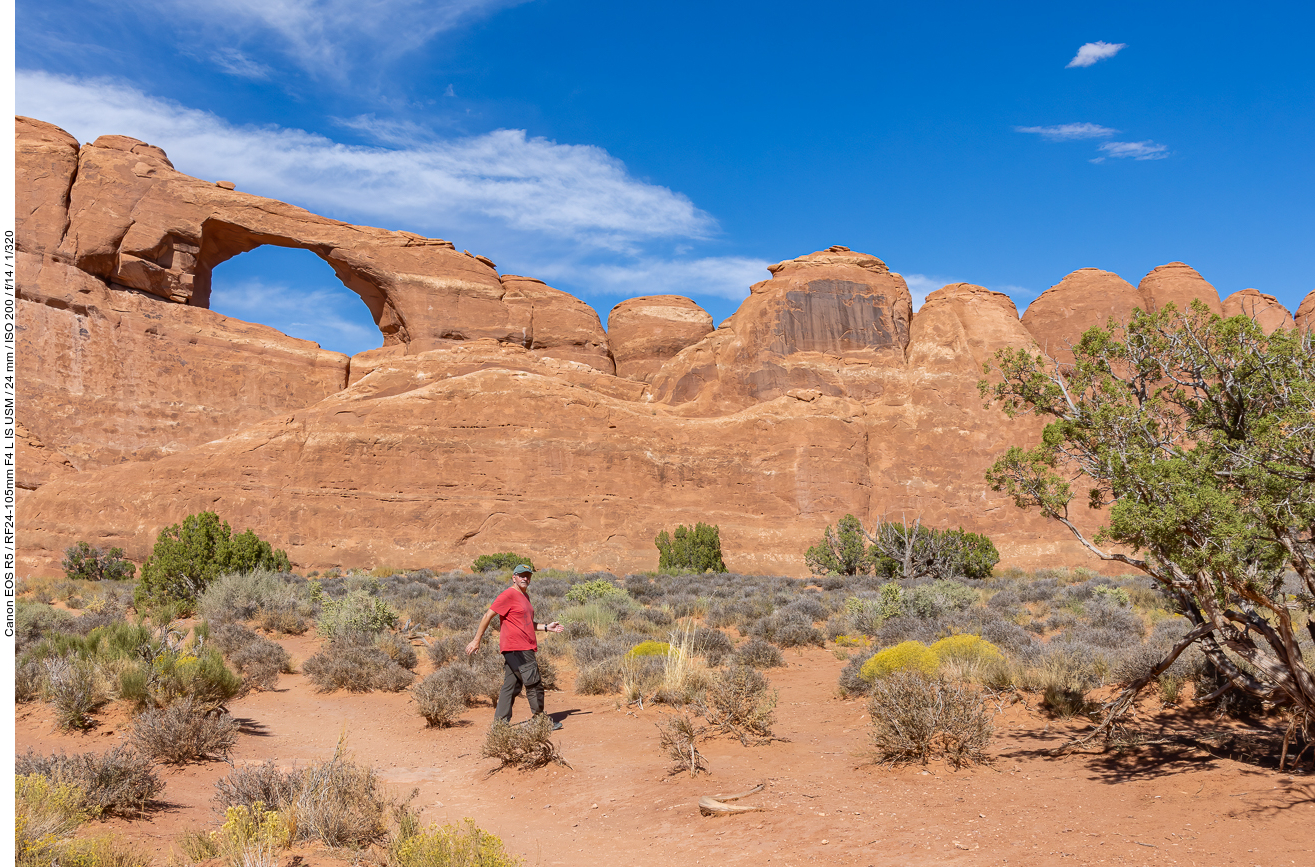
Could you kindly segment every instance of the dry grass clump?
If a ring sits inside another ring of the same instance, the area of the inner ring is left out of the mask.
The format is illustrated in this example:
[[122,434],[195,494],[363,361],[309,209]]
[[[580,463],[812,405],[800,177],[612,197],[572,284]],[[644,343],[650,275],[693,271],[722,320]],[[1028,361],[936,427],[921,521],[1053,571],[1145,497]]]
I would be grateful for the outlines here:
[[578,695],[611,695],[621,691],[624,674],[620,657],[612,657],[592,664],[582,665],[577,675],[574,690]]
[[551,739],[553,724],[552,718],[545,714],[538,714],[523,724],[512,725],[500,720],[494,722],[481,751],[482,757],[498,759],[501,763],[499,768],[514,767],[527,770],[539,768],[551,763],[569,766]]
[[152,760],[123,743],[103,753],[87,753],[40,755],[30,749],[15,759],[15,773],[19,775],[39,774],[57,785],[74,785],[81,793],[81,808],[93,817],[112,815],[126,816],[133,812],[140,812],[164,790],[164,783],[154,769]]
[[928,676],[911,669],[896,672],[875,682],[868,708],[873,724],[871,737],[878,761],[892,763],[919,762],[925,765],[931,758],[942,757],[956,769],[965,765],[988,762],[984,751],[991,741],[992,727],[976,690],[967,686]]
[[412,689],[412,697],[417,705],[417,709],[429,726],[444,728],[453,726],[474,695],[477,681],[470,669],[459,665],[451,665],[431,674]]
[[238,768],[217,783],[214,800],[227,809],[255,808],[261,805],[275,808],[286,817],[294,839],[320,841],[332,847],[360,848],[383,839],[387,829],[386,819],[392,803],[384,794],[375,769],[355,763],[347,753],[344,741],[340,740],[333,757],[300,770],[280,771],[270,762],[254,767]]
[[303,672],[315,685],[319,692],[331,692],[342,689],[352,692],[389,691],[394,692],[402,690],[412,683],[414,675],[377,646],[375,637],[367,632],[343,631],[303,664]]
[[698,772],[707,770],[703,755],[697,750],[697,740],[701,731],[689,714],[684,714],[677,716],[671,716],[656,724],[660,733],[660,745],[673,763],[671,769],[673,773],[688,770],[692,776],[696,776]]
[[775,708],[777,703],[777,691],[767,691],[771,683],[765,675],[751,667],[743,665],[734,665],[716,677],[706,691],[702,712],[711,727],[723,733],[735,735],[743,744],[767,742],[771,739]]
[[90,714],[105,698],[97,673],[96,666],[90,661],[67,657],[52,657],[44,660],[39,678],[39,693],[55,708],[58,724],[65,729],[87,728],[91,722]]
[[215,710],[207,710],[197,705],[191,696],[186,696],[162,708],[149,710],[138,716],[134,723],[130,737],[132,745],[142,753],[158,761],[179,765],[204,759],[226,759],[228,752],[236,742],[239,724],[229,713]]

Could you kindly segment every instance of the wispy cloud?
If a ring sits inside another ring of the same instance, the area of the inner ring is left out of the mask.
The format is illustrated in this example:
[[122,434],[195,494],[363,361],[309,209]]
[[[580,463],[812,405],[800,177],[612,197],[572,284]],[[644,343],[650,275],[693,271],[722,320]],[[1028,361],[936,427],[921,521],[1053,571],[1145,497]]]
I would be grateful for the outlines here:
[[750,286],[771,276],[767,269],[771,262],[745,257],[726,256],[683,259],[644,257],[628,263],[584,264],[565,263],[543,267],[542,274],[549,280],[564,280],[576,285],[587,285],[602,293],[626,295],[632,297],[661,294],[692,295],[710,295],[739,302],[749,295]]
[[270,67],[253,60],[240,51],[230,48],[225,48],[212,53],[210,57],[211,61],[223,71],[233,76],[254,80],[264,80],[270,78],[272,71]]
[[662,238],[704,238],[715,230],[715,222],[683,195],[630,176],[624,164],[600,148],[529,137],[523,130],[498,130],[480,135],[405,144],[395,128],[386,132],[399,146],[388,148],[345,145],[315,133],[274,126],[236,126],[210,113],[154,98],[119,82],[65,77],[22,70],[17,75],[18,111],[58,124],[85,141],[108,132],[126,134],[163,147],[180,170],[200,177],[237,180],[241,188],[359,223],[361,217],[422,231],[499,227],[544,238],[565,238],[586,249],[632,250],[641,242]]
[[354,0],[213,0],[204,4],[188,0],[149,0],[151,4],[176,21],[193,21],[203,28],[202,37],[265,43],[306,71],[340,79],[353,61],[385,56],[396,57],[423,45],[439,34],[525,0],[374,0],[364,3]]
[[1118,133],[1118,130],[1091,123],[1082,122],[1048,126],[1014,127],[1015,132],[1036,134],[1048,140],[1055,141],[1066,141],[1107,137]]
[[1084,44],[1079,48],[1077,53],[1065,68],[1086,67],[1092,66],[1099,61],[1113,57],[1127,45],[1123,43],[1114,44],[1099,41]]
[[246,321],[267,324],[294,337],[317,342],[323,347],[350,354],[380,347],[382,339],[364,304],[346,289],[309,289],[255,279],[247,279],[231,285],[226,281],[221,268],[216,270],[211,305],[216,312]]
[[1095,158],[1090,162],[1101,163],[1107,158],[1123,159],[1128,158],[1136,160],[1157,160],[1167,158],[1170,154],[1167,146],[1148,140],[1137,142],[1108,142],[1099,146],[1099,150],[1104,151],[1104,156]]

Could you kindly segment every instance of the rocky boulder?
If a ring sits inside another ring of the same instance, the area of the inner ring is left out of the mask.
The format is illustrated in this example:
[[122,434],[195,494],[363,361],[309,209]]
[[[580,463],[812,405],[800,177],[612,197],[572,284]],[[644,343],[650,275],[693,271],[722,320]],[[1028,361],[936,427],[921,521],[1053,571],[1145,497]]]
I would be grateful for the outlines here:
[[1172,302],[1179,311],[1187,310],[1195,300],[1203,302],[1212,313],[1219,315],[1222,310],[1217,290],[1194,269],[1182,262],[1171,262],[1164,265],[1158,266],[1145,276],[1139,284],[1138,289],[1144,301],[1144,309],[1151,311],[1157,310]]
[[1252,287],[1230,294],[1222,303],[1222,310],[1225,317],[1244,315],[1255,320],[1267,334],[1271,333],[1281,328],[1290,329],[1296,327],[1292,314],[1273,296],[1262,293]]
[[1315,291],[1311,291],[1303,300],[1294,315],[1294,323],[1297,328],[1304,331],[1315,330]]
[[714,330],[714,323],[710,314],[692,300],[675,295],[659,295],[629,299],[614,306],[608,316],[608,339],[615,361],[617,375],[640,382],[648,382],[665,363],[686,348],[697,343]]

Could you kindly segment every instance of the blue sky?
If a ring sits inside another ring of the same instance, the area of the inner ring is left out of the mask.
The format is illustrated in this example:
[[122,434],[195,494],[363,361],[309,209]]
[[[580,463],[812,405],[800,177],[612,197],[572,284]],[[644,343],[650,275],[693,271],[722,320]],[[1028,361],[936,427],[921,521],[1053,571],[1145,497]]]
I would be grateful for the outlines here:
[[[474,0],[228,0],[201,4],[188,0],[18,0],[16,46],[18,112],[59,124],[86,142],[104,133],[129,134],[165,148],[179,170],[294,203],[333,218],[438,236],[495,261],[502,272],[536,276],[607,311],[622,298],[661,293],[688,294],[722,321],[774,262],[839,243],[878,256],[907,278],[917,298],[945,283],[964,280],[1010,293],[1021,311],[1034,297],[1077,267],[1100,266],[1135,283],[1154,266],[1181,259],[1227,293],[1252,286],[1294,308],[1315,284],[1315,67],[1309,60],[1315,10],[1311,4],[1135,3],[658,3]],[[260,248],[216,268],[214,308],[352,353],[380,342],[364,308],[311,253]]]

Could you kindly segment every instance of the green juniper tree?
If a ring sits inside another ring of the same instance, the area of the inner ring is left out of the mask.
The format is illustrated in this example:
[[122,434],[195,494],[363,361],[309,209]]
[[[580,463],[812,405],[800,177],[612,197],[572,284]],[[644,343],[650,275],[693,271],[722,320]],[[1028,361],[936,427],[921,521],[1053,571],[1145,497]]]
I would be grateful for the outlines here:
[[180,524],[170,525],[160,532],[151,555],[142,567],[142,579],[135,591],[134,600],[138,607],[179,601],[189,608],[210,583],[221,574],[263,568],[283,572],[290,571],[290,562],[285,552],[276,549],[249,530],[234,536],[228,522],[221,522],[214,511],[190,515]]
[[[986,474],[994,488],[1061,524],[1096,557],[1136,568],[1153,578],[1193,623],[1193,629],[1165,657],[1108,705],[1105,722],[1092,734],[1107,731],[1137,693],[1194,641],[1229,682],[1225,685],[1293,711],[1289,737],[1315,721],[1315,680],[1298,643],[1298,629],[1315,636],[1311,618],[1315,605],[1315,346],[1311,334],[1282,329],[1268,335],[1247,317],[1219,318],[1197,301],[1183,314],[1169,305],[1152,315],[1135,310],[1127,325],[1090,329],[1073,349],[1074,361],[1062,364],[1021,350],[1005,349],[995,355],[1001,381],[978,386],[1010,416],[1031,413],[1050,419],[1037,446],[1011,448]],[[1071,513],[1077,474],[1089,488],[1085,497],[1092,509],[1106,509],[1104,526],[1091,537],[1077,526]],[[1300,586],[1294,594],[1284,590],[1284,572],[1295,572]]]
[[723,560],[718,526],[700,523],[692,528],[681,525],[670,535],[663,529],[655,539],[655,544],[659,551],[659,570],[665,572],[726,572],[726,567]]

